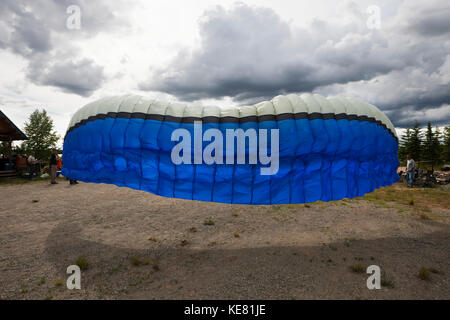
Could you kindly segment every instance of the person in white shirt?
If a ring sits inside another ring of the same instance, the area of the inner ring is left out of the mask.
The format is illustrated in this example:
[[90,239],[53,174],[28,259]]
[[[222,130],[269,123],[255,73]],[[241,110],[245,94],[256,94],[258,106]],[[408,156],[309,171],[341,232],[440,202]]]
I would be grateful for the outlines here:
[[28,165],[30,169],[31,178],[37,171],[37,166],[38,160],[34,157],[35,153],[33,152],[32,151],[27,159]]
[[406,173],[407,177],[408,187],[413,187],[414,181],[415,162],[411,157],[410,155],[407,155],[407,164]]
[[37,161],[35,157],[34,156],[34,152],[31,152],[31,153],[27,160],[29,165],[34,165]]

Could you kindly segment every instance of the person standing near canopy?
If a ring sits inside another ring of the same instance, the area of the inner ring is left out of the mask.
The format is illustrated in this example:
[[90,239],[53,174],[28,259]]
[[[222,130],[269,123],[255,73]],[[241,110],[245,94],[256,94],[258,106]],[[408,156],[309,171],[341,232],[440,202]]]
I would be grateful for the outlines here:
[[411,157],[410,155],[407,155],[407,166],[406,171],[408,187],[413,187],[414,179],[415,162]]
[[50,170],[51,184],[57,184],[56,179],[57,166],[57,162],[56,149],[52,149],[52,153],[50,159]]

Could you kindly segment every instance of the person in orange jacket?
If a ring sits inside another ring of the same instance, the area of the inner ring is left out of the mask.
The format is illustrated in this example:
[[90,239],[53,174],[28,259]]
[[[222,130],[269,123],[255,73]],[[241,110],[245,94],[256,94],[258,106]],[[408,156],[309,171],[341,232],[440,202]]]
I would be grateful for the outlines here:
[[57,169],[58,171],[61,170],[62,166],[62,162],[60,157],[57,157]]

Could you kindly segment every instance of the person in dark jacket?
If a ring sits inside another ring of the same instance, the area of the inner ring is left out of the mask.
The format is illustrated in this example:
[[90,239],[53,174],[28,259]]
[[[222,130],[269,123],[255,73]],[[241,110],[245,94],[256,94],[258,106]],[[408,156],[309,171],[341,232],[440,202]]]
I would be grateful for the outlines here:
[[57,184],[56,179],[57,166],[57,162],[56,149],[52,149],[52,153],[50,159],[50,170],[51,184]]

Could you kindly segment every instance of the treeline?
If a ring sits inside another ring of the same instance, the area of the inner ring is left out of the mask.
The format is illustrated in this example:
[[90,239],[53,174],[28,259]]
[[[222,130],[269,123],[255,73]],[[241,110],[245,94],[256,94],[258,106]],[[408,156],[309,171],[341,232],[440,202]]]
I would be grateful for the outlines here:
[[421,128],[419,123],[417,121],[412,128],[407,127],[399,142],[399,149],[398,154],[400,165],[405,165],[408,153],[415,161],[424,162],[429,166],[434,165],[439,165],[445,163],[450,163],[450,126],[444,127],[442,133],[437,126],[433,129],[429,121],[425,129]]

